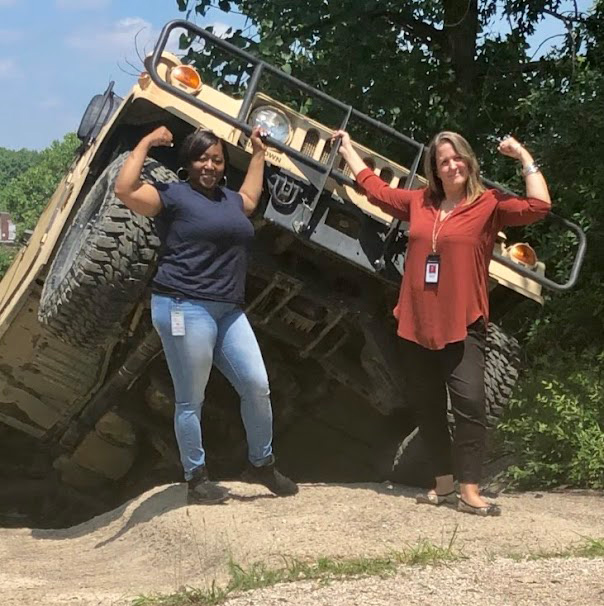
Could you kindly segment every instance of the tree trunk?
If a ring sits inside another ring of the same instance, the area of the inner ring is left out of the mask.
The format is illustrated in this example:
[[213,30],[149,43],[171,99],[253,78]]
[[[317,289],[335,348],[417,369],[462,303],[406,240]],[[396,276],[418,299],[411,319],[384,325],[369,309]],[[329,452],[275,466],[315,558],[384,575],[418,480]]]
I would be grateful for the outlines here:
[[478,9],[478,0],[443,0],[443,4],[445,17],[443,26],[447,51],[455,77],[453,96],[457,110],[460,111],[472,104],[477,92],[476,47],[479,28]]

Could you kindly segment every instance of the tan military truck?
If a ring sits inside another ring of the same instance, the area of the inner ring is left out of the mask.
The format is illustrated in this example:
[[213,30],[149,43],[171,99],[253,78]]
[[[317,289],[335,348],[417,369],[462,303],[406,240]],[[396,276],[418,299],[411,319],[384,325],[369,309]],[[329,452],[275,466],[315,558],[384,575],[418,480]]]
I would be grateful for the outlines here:
[[[159,243],[152,220],[133,214],[114,197],[114,181],[128,151],[145,134],[162,123],[175,134],[175,149],[155,148],[144,166],[144,177],[152,182],[177,180],[176,151],[184,136],[200,126],[211,129],[227,142],[231,161],[227,184],[237,188],[247,167],[250,149],[247,137],[255,123],[269,130],[265,196],[253,219],[257,234],[248,275],[247,312],[257,331],[269,370],[275,413],[276,448],[282,468],[298,480],[350,481],[392,479],[422,484],[427,475],[405,387],[391,311],[400,285],[408,227],[367,203],[329,143],[331,133],[356,121],[367,132],[390,138],[410,150],[403,165],[369,147],[357,146],[358,151],[391,187],[422,187],[423,179],[417,172],[424,146],[265,63],[187,21],[173,21],[166,26],[137,83],[123,100],[110,87],[91,101],[79,129],[81,147],[31,235],[0,284],[0,440],[3,445],[3,523],[18,523],[23,515],[38,524],[66,524],[107,509],[158,482],[179,481],[180,471],[171,422],[172,390],[159,340],[150,323],[149,290]],[[568,283],[559,285],[545,277],[545,269],[529,245],[498,239],[490,267],[491,304],[494,321],[521,299],[542,303],[542,286],[562,290],[574,285],[584,253],[584,236],[578,227],[565,222],[578,235],[579,247]],[[245,442],[235,397],[219,374],[211,379],[204,411],[209,467],[219,477],[235,477],[245,458]],[[216,46],[248,65],[244,93],[237,97],[203,81],[197,68],[164,51],[169,35],[181,30],[199,45]],[[517,379],[518,344],[494,324],[490,326],[486,376],[489,421],[494,425]],[[260,90],[268,75],[294,91],[324,102],[339,119],[328,127]]]

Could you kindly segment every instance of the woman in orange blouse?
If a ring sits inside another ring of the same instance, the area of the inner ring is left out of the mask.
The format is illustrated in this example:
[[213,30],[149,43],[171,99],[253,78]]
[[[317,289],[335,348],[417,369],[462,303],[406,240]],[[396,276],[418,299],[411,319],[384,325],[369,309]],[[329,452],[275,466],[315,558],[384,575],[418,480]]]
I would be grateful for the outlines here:
[[[444,131],[435,136],[427,149],[424,170],[429,185],[423,190],[393,189],[370,170],[354,149],[347,132],[337,131],[333,137],[341,141],[340,151],[370,201],[394,217],[409,222],[409,238],[403,281],[394,314],[398,321],[398,335],[402,338],[409,400],[417,407],[420,432],[431,453],[434,465],[435,485],[429,492],[418,496],[418,502],[430,504],[456,503],[460,511],[482,515],[500,515],[500,507],[484,500],[479,491],[486,430],[484,374],[484,354],[489,313],[488,298],[488,267],[497,233],[504,226],[529,224],[543,218],[549,211],[551,203],[546,182],[530,153],[510,136],[500,143],[498,151],[521,162],[526,186],[526,197],[520,198],[485,188],[480,179],[478,161],[468,142],[460,134]],[[451,444],[447,421],[447,390],[456,422],[455,438]],[[459,500],[454,489],[454,473],[459,483]]]

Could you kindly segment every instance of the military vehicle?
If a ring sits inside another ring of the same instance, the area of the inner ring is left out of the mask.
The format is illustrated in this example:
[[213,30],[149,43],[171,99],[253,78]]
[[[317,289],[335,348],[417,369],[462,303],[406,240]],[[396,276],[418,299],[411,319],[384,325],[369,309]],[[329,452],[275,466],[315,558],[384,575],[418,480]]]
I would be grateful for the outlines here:
[[[159,242],[152,221],[125,208],[114,195],[114,180],[130,149],[151,129],[164,124],[174,133],[175,148],[155,148],[144,165],[144,178],[152,182],[177,180],[176,150],[185,136],[198,127],[210,128],[227,142],[230,156],[229,187],[237,188],[247,167],[251,149],[248,138],[254,123],[269,129],[265,194],[253,220],[257,233],[248,276],[246,310],[257,332],[270,375],[275,418],[275,443],[280,466],[298,480],[358,481],[391,479],[420,485],[428,477],[404,381],[392,314],[402,276],[408,226],[371,205],[357,187],[329,141],[333,131],[356,122],[371,136],[388,138],[408,150],[403,163],[358,143],[358,151],[390,187],[422,187],[425,180],[417,173],[424,146],[185,20],[167,23],[143,72],[127,96],[119,98],[111,86],[91,100],[78,129],[81,147],[30,236],[0,284],[0,436],[3,446],[2,523],[69,524],[117,505],[158,482],[180,481],[181,473],[172,427],[172,387],[159,340],[150,323],[149,283],[154,271]],[[557,217],[577,236],[578,247],[568,282],[559,285],[545,276],[545,268],[527,243],[508,243],[504,234],[498,238],[490,266],[490,301],[494,323],[520,301],[543,302],[542,287],[565,291],[575,283],[585,250],[585,238],[578,226]],[[236,477],[245,460],[245,442],[234,393],[218,373],[213,373],[203,410],[209,470],[219,478]],[[204,48],[217,47],[246,65],[245,93],[237,97],[203,81],[197,68],[164,50],[172,33],[180,31]],[[493,323],[489,328],[486,376],[489,423],[495,424],[518,376],[518,343]],[[275,86],[260,90],[268,76],[296,93],[322,102],[337,119],[329,127],[274,97]]]

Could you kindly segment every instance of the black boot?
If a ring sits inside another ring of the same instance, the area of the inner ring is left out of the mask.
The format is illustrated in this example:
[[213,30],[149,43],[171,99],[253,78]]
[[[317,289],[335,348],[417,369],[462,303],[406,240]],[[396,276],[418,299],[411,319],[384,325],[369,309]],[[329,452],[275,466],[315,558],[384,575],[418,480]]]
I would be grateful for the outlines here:
[[194,470],[192,479],[188,481],[188,496],[191,501],[202,504],[215,504],[223,502],[229,498],[229,494],[227,489],[209,480],[205,465]]
[[274,494],[280,496],[291,496],[298,493],[298,487],[296,483],[279,472],[275,467],[273,459],[269,464],[259,467],[257,467],[248,462],[248,464],[241,477],[244,482],[261,484],[269,489]]

